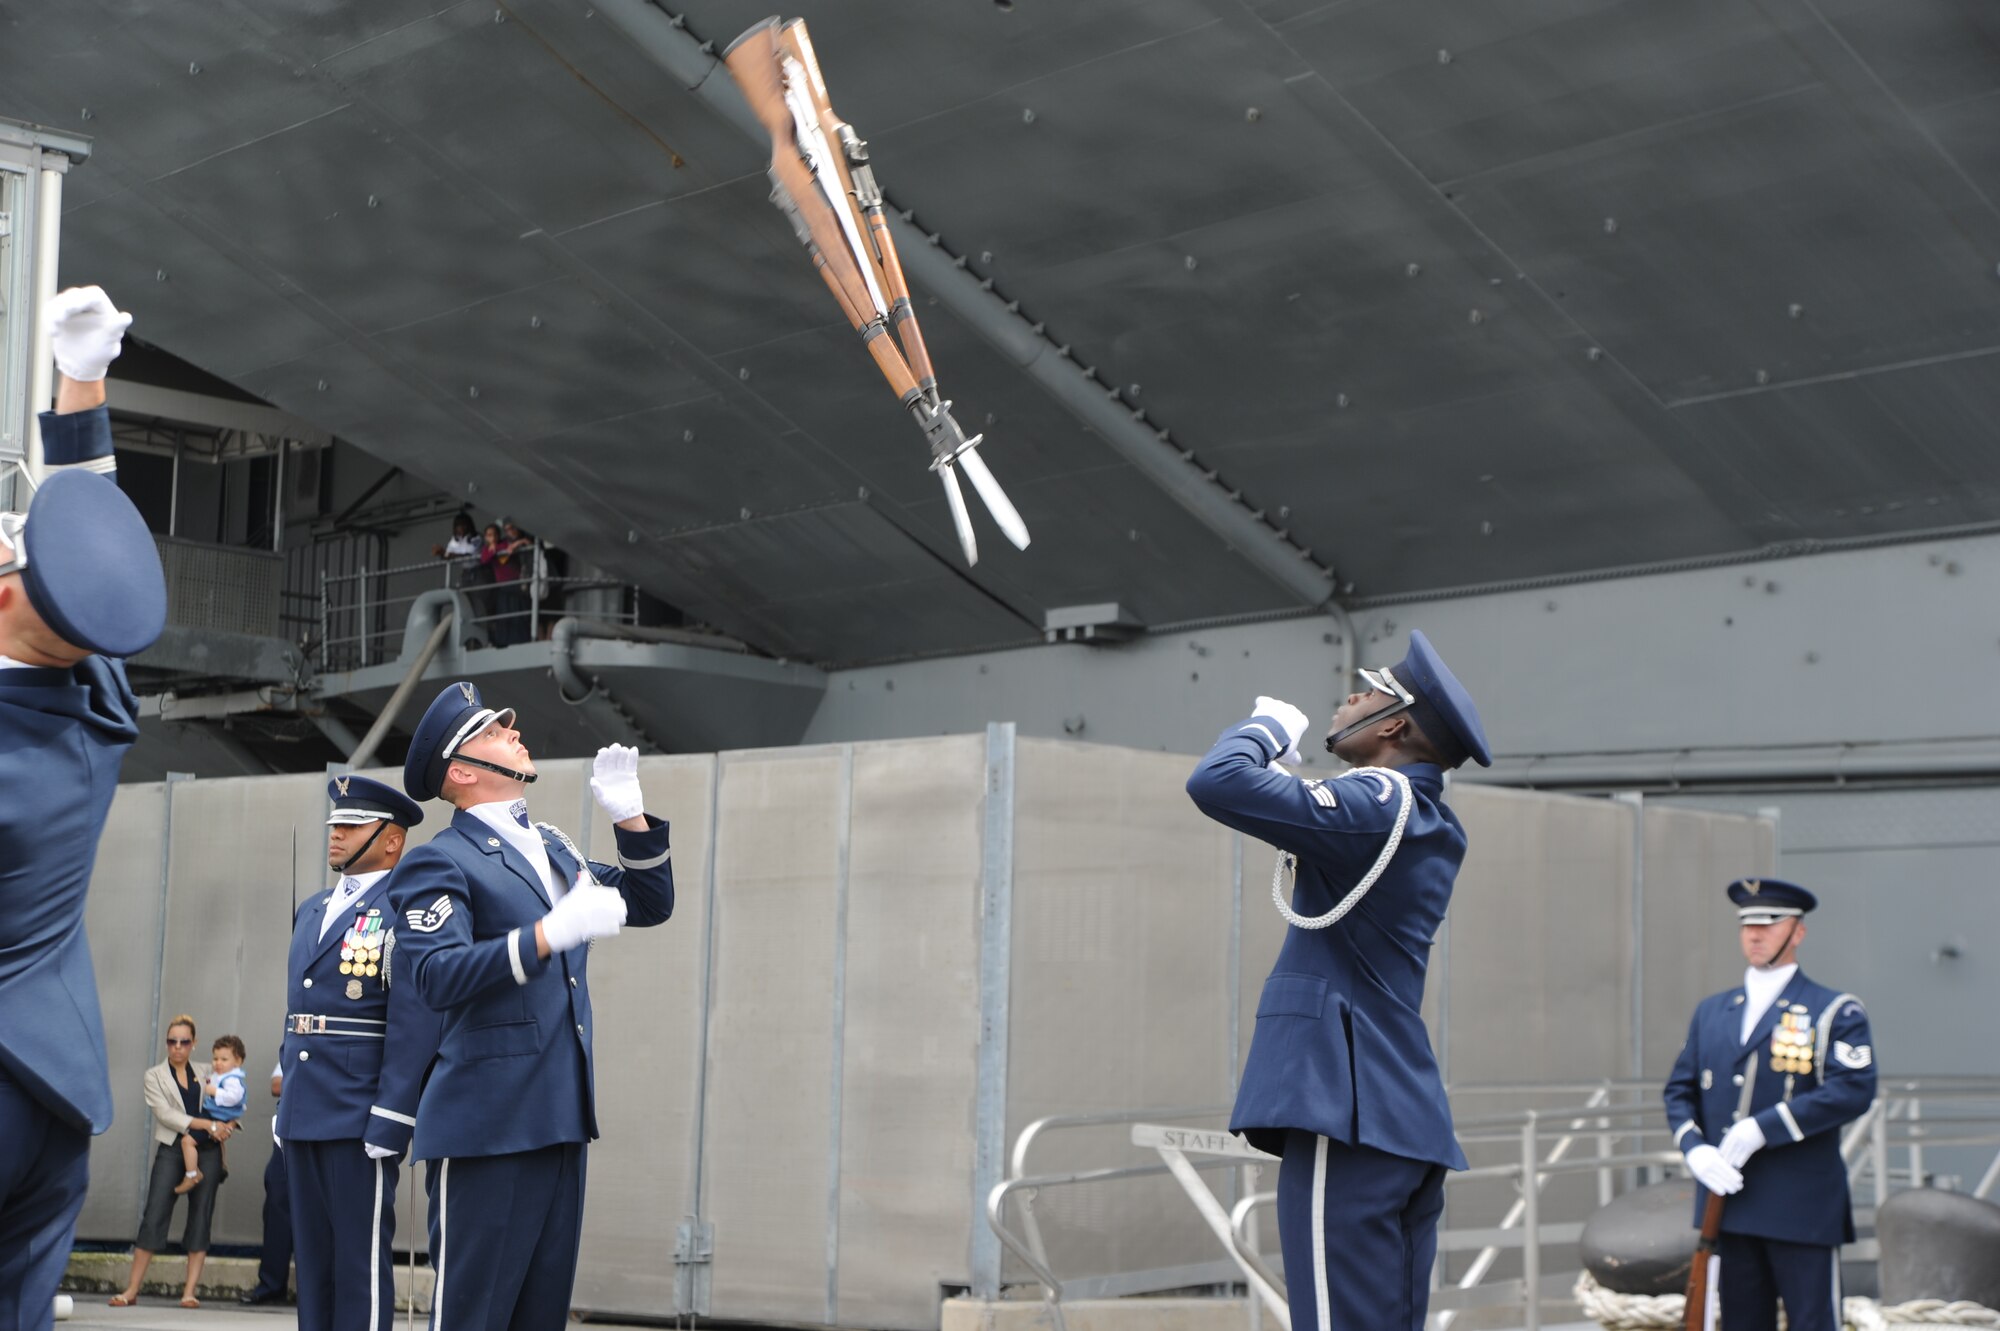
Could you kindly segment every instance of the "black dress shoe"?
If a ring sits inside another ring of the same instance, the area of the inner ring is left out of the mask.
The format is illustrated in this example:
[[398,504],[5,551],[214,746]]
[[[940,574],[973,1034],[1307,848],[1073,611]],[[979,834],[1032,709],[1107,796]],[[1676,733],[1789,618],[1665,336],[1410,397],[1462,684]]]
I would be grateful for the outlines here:
[[280,1303],[285,1299],[282,1291],[263,1291],[252,1289],[241,1293],[238,1297],[239,1304],[251,1306]]

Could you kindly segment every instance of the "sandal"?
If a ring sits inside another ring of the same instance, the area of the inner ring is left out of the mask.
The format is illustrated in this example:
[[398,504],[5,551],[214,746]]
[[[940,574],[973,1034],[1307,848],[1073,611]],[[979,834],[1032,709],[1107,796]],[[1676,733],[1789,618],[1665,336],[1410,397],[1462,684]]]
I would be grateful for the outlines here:
[[195,1309],[200,1307],[200,1303],[198,1299],[190,1295],[188,1296],[183,1296],[180,1301],[180,1307],[187,1309]]
[[111,1297],[109,1301],[109,1306],[118,1308],[134,1306],[138,1300],[137,1295],[129,1295],[122,1292]]

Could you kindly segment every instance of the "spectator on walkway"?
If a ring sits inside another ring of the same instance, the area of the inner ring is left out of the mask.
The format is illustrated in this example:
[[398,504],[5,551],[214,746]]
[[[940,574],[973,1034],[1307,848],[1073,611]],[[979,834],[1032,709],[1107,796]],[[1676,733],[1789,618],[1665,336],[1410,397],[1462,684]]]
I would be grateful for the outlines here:
[[461,511],[453,517],[451,537],[445,544],[433,546],[432,552],[435,557],[452,560],[477,556],[479,541],[475,525],[467,512]]
[[524,578],[529,576],[533,543],[513,522],[503,519],[498,529],[489,525],[487,544],[481,548],[480,560],[492,568],[496,586],[490,639],[496,647],[528,641],[530,607]]
[[[181,1241],[188,1257],[181,1307],[198,1308],[196,1293],[209,1246],[216,1191],[223,1179],[220,1142],[235,1134],[235,1125],[201,1117],[202,1081],[211,1074],[211,1064],[190,1061],[197,1032],[193,1017],[183,1014],[171,1019],[166,1034],[166,1060],[144,1073],[145,1102],[153,1117],[154,1156],[141,1225],[135,1241],[131,1273],[126,1289],[110,1301],[115,1308],[136,1304],[152,1256],[166,1246],[174,1203],[184,1195],[189,1202]],[[178,1138],[198,1129],[212,1138],[200,1145],[201,1181],[183,1195],[174,1192],[183,1172]]]

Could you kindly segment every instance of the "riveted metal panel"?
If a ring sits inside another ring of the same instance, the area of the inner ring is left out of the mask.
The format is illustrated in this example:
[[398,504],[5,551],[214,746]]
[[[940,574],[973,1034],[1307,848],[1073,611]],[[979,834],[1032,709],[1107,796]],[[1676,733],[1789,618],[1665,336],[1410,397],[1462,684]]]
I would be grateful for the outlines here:
[[[676,1227],[694,1212],[693,1145],[701,1083],[696,1062],[702,1018],[702,961],[707,923],[706,881],[710,846],[713,759],[702,755],[642,758],[639,774],[649,812],[669,822],[676,905],[669,920],[654,929],[627,930],[595,947],[590,964],[596,1108],[600,1139],[589,1152],[588,1198],[574,1299],[576,1307],[662,1313],[674,1307]],[[607,816],[592,804],[587,826],[574,810],[590,802],[586,784],[587,762],[549,764],[536,788],[536,813],[564,827],[594,861],[617,864],[616,838]],[[540,792],[555,772],[567,777],[567,791]]]
[[166,784],[147,783],[119,786],[107,820],[107,834],[100,838],[85,913],[85,927],[98,983],[114,1105],[114,1126],[91,1142],[90,1189],[76,1229],[79,1238],[129,1241],[138,1223],[144,1182],[152,1160],[151,1125],[141,1099],[139,1076],[144,1068],[164,1057],[163,1030],[155,1030],[152,982],[158,959],[158,942],[166,908],[162,855],[166,826]]
[[[1008,1139],[1040,1116],[1159,1105],[1226,1103],[1231,1093],[1229,982],[1234,835],[1193,808],[1183,790],[1190,764],[1183,756],[1049,740],[1024,740],[1019,745]],[[1214,1240],[1171,1178],[1150,1178],[1085,1189],[1049,1189],[1033,1202],[1044,1239],[1065,1273],[1145,1269],[1211,1259]],[[1059,1132],[1038,1146],[1029,1168],[1038,1173],[1114,1163],[1152,1163],[1154,1157],[1131,1146],[1122,1127]]]
[[[206,1062],[213,1039],[230,1032],[246,1043],[247,1120],[267,1128],[271,1111],[267,1075],[277,1059],[286,1004],[286,959],[291,935],[294,828],[302,861],[316,848],[324,865],[325,777],[315,774],[183,781],[173,787],[159,1020],[145,1060],[136,1067],[114,1068],[114,1092],[130,1093],[135,1118],[145,1113],[138,1089],[144,1067],[163,1059],[164,1022],[176,1012],[192,1015],[199,1028],[193,1058]],[[213,1235],[217,1243],[259,1244],[262,1237],[260,1176],[272,1144],[268,1131],[246,1131],[228,1146],[230,1183],[217,1191]],[[299,874],[301,900],[327,883],[326,873],[305,869]]]
[[702,1219],[714,1224],[713,1308],[715,1315],[757,1320],[816,1321],[825,1305],[825,1195],[835,909],[839,861],[842,761],[839,750],[761,751],[722,755],[718,799],[713,995],[702,1148]]
[[969,1242],[975,1225],[972,1202],[975,1080],[979,1042],[979,934],[986,740],[976,735],[855,745],[849,876],[837,1302],[841,1324],[904,1328],[935,1327],[940,1284],[966,1284]]

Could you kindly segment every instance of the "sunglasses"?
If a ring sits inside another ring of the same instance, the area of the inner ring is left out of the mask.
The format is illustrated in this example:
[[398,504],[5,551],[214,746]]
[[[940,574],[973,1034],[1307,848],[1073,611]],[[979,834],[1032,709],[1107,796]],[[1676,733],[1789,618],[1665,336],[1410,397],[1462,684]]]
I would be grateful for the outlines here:
[[169,1037],[166,1042],[170,1046],[189,1046],[193,1044],[193,1039],[178,1039]]

